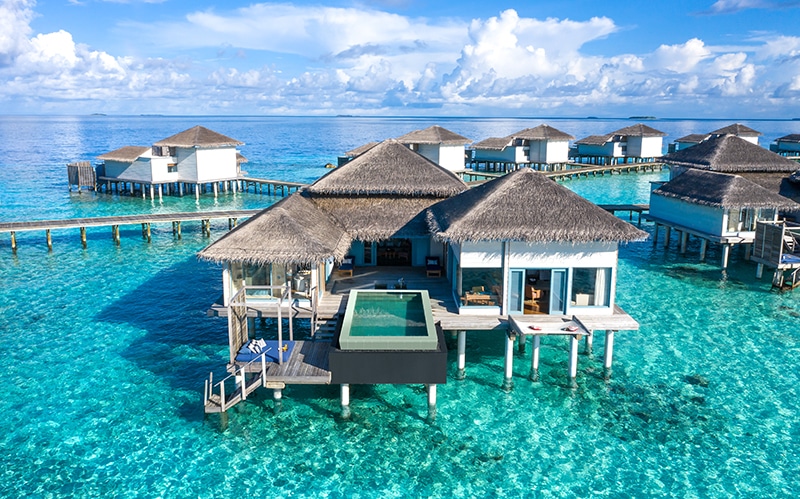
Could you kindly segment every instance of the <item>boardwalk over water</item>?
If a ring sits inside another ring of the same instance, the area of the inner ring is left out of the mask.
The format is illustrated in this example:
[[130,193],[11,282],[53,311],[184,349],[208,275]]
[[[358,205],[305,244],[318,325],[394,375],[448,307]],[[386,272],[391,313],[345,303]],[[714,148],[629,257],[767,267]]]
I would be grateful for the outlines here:
[[172,213],[145,214],[47,220],[37,220],[22,222],[0,222],[0,233],[10,233],[13,252],[17,250],[16,232],[31,231],[45,231],[48,247],[52,249],[51,229],[80,229],[82,245],[86,248],[86,227],[110,227],[112,231],[112,237],[116,243],[120,244],[119,226],[124,225],[132,225],[141,224],[143,236],[150,240],[150,224],[172,222],[174,232],[179,238],[181,234],[181,223],[188,221],[200,221],[204,234],[210,233],[210,221],[214,219],[229,219],[229,229],[237,224],[238,219],[251,217],[262,209],[249,209],[247,210],[224,210]]

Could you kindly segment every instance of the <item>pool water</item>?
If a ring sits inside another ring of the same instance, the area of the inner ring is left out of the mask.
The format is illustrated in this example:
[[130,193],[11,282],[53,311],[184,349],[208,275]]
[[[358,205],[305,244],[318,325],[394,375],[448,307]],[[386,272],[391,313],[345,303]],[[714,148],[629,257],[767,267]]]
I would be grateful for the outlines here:
[[359,293],[356,297],[356,302],[350,330],[350,336],[397,336],[401,337],[418,336],[427,336],[427,330],[421,294],[410,292],[390,293],[374,292],[372,293]]

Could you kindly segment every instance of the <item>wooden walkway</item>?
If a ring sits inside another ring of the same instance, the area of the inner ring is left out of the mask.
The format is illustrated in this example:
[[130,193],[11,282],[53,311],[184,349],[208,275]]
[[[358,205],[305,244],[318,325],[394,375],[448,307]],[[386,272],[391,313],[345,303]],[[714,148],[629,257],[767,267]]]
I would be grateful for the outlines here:
[[620,211],[629,213],[629,221],[632,221],[633,214],[634,212],[638,214],[637,219],[637,224],[641,226],[642,216],[643,212],[649,212],[649,204],[600,204],[599,207],[613,214]]
[[293,190],[296,192],[309,184],[278,180],[273,180],[250,177],[241,177],[239,180],[242,192],[249,192],[249,189],[252,187],[254,193],[263,194],[266,186],[266,195],[277,195],[280,188],[280,195],[289,195]]
[[181,223],[188,221],[200,221],[204,235],[210,233],[210,219],[229,219],[229,229],[237,224],[238,219],[251,217],[262,209],[250,209],[248,210],[227,210],[192,212],[133,215],[47,220],[38,220],[19,222],[6,222],[0,223],[0,233],[10,233],[12,252],[17,250],[16,232],[31,231],[45,231],[48,248],[52,249],[51,229],[80,229],[82,245],[86,248],[86,227],[110,227],[112,231],[112,237],[116,243],[120,243],[119,226],[142,224],[142,235],[151,241],[150,224],[172,222],[174,232],[179,238],[181,234]]
[[549,172],[541,172],[545,175],[555,180],[568,180],[584,176],[602,176],[623,173],[640,172],[657,171],[661,170],[665,167],[665,163],[661,162],[644,162],[640,163],[630,163],[609,165],[593,166],[580,166],[576,168]]

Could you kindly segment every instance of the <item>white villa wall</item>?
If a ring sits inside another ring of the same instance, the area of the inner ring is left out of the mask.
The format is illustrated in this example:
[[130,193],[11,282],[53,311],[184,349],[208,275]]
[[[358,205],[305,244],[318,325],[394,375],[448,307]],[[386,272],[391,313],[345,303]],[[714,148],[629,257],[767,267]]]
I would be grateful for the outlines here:
[[465,149],[463,145],[442,145],[439,149],[439,160],[438,164],[444,168],[452,171],[463,170],[465,167]]
[[602,156],[607,156],[622,157],[622,149],[619,142],[608,142],[603,145],[585,144],[578,144],[577,146],[579,155]]
[[529,150],[529,161],[533,163],[548,163],[548,154],[547,141],[539,140],[530,141]]
[[662,155],[663,139],[662,137],[640,137],[632,136],[627,138],[627,156],[632,157],[641,157],[645,158],[654,157],[658,157]]
[[502,242],[464,242],[461,248],[460,255],[460,266],[463,268],[500,268],[502,265]]
[[565,163],[569,161],[569,141],[547,141],[545,163]]
[[440,160],[440,146],[437,144],[413,144],[412,150],[414,150],[431,161],[437,164],[441,165]]
[[131,163],[108,160],[105,161],[105,176],[122,180],[138,182],[151,182],[153,178],[151,168],[150,159],[145,157],[141,157]]
[[176,156],[178,167],[179,180],[194,183],[198,182],[196,149],[192,148],[177,148]]
[[197,181],[202,182],[231,179],[237,178],[236,149],[233,147],[222,148],[196,149]]
[[714,235],[721,235],[725,226],[724,210],[717,208],[690,203],[672,198],[651,194],[650,199],[650,215],[695,230]]
[[168,165],[175,162],[174,158],[170,156],[156,156],[151,159],[152,182],[156,183],[167,182],[175,182],[179,180],[179,174],[177,171],[173,172],[168,172]]
[[547,243],[529,244],[511,241],[509,251],[509,268],[561,268],[584,267],[616,267],[617,261],[617,243],[610,242],[606,243],[596,242],[578,244],[562,243]]

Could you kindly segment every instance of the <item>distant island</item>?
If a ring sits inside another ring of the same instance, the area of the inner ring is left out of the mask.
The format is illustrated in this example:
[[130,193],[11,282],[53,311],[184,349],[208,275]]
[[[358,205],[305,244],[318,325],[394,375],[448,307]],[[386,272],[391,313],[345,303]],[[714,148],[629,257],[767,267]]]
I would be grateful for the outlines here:
[[653,116],[631,116],[627,119],[632,120],[657,120],[657,117]]

